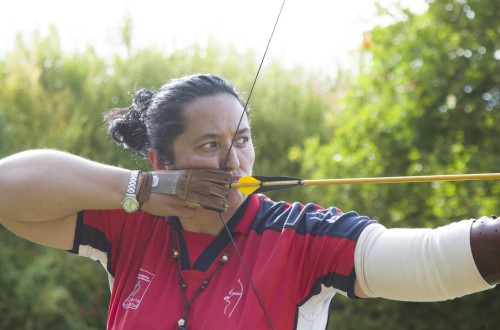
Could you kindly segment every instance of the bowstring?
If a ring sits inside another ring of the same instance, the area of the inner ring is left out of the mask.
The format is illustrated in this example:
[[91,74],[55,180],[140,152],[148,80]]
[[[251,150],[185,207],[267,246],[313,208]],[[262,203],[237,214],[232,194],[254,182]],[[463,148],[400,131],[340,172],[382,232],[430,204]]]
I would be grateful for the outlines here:
[[263,312],[265,316],[266,320],[269,324],[270,328],[274,330],[274,327],[270,317],[260,296],[251,276],[244,262],[241,254],[237,246],[233,236],[229,228],[228,227],[226,222],[219,212],[220,221],[224,224],[224,227],[229,237],[233,247],[234,248],[245,274],[249,280],[249,282]]
[[278,14],[276,19],[271,33],[269,38],[263,55],[261,59],[260,64],[257,71],[247,98],[244,107],[234,134],[229,148],[223,164],[222,169],[226,167],[228,159],[236,138],[239,127],[240,127],[245,114],[247,115],[249,102],[251,97],[258,78],[261,70],[269,48],[283,9],[285,4],[286,0],[283,0]]
[[[287,0],[283,0],[281,5],[279,11],[262,57],[257,71],[240,117],[230,145],[222,166],[222,170],[226,167],[230,153],[235,142],[238,130],[245,115],[248,111],[248,105],[261,70],[273,37],[275,31],[285,4]],[[241,254],[238,248],[225,219],[223,217],[221,213],[219,213],[219,217],[228,235],[237,255],[254,293],[264,314],[266,319],[270,326],[270,328],[274,330],[274,327],[271,319],[260,296],[252,278],[244,262]]]

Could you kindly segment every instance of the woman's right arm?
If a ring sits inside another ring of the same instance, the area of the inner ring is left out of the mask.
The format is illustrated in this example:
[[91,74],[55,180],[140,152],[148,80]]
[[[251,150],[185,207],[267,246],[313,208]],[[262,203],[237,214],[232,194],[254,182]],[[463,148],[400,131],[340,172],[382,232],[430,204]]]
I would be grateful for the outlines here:
[[[41,245],[69,250],[73,245],[77,215],[81,210],[109,210],[122,208],[121,203],[125,194],[131,174],[130,170],[101,164],[64,152],[52,150],[33,150],[16,154],[0,160],[0,223],[17,235]],[[141,206],[144,211],[157,216],[171,215],[191,219],[196,213],[196,209],[189,208],[186,200],[196,202],[205,208],[222,212],[227,208],[227,185],[230,175],[221,171],[199,169],[195,170],[161,171],[155,172],[159,180],[148,200]],[[136,184],[138,188],[142,182],[141,176]]]
[[52,150],[33,150],[16,154],[0,160],[0,221],[5,227],[19,236],[39,244],[62,249],[71,249],[73,245],[77,213],[82,210],[89,209],[116,209],[121,208],[121,203],[130,175],[130,170],[100,164],[68,153]]

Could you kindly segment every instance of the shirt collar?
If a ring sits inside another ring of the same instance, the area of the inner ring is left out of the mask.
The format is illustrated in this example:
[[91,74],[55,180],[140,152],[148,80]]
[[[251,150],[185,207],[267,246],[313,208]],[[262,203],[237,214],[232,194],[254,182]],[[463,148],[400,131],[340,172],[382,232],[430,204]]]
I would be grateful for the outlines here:
[[[252,225],[254,219],[260,207],[261,201],[258,194],[249,195],[246,199],[238,209],[234,215],[227,221],[227,226],[232,233],[236,233],[248,235]],[[167,222],[172,224],[181,228],[180,220],[176,217],[168,216],[164,218]]]
[[230,229],[236,233],[248,235],[256,215],[260,207],[261,201],[260,197],[256,194],[251,194],[240,207],[236,213],[231,219],[228,224],[234,226]]

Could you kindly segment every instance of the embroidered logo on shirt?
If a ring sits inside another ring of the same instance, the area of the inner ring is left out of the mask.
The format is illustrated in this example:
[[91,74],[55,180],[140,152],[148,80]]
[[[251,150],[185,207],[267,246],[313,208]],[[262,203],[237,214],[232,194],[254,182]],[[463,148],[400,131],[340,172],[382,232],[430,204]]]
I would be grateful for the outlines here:
[[327,209],[323,209],[307,214],[307,219],[310,220],[314,220],[321,221],[325,219],[327,221],[332,223],[336,221],[340,215],[339,213],[341,213],[339,209],[335,208],[331,208]]
[[242,297],[243,293],[243,286],[240,279],[238,279],[238,282],[239,288],[237,289],[232,288],[229,292],[227,296],[224,297],[224,301],[227,303],[225,308],[224,311],[224,315],[228,315],[228,318],[230,318],[235,309],[239,303]]
[[122,305],[123,308],[128,309],[137,309],[146,293],[146,292],[150,285],[153,279],[154,275],[146,270],[140,269],[137,277],[137,281],[132,291],[128,297]]

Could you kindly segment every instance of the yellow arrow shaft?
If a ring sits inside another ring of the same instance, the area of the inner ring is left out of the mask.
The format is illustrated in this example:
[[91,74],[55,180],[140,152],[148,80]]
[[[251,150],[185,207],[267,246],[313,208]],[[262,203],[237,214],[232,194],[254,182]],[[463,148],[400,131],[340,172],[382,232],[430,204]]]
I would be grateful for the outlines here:
[[297,184],[306,186],[311,185],[331,185],[354,184],[398,183],[421,182],[448,181],[488,180],[500,179],[500,173],[482,173],[480,174],[464,174],[442,175],[412,176],[383,177],[363,178],[324,179],[310,180],[295,180],[252,182],[236,182],[229,185],[230,188],[256,187],[263,186],[276,186]]

